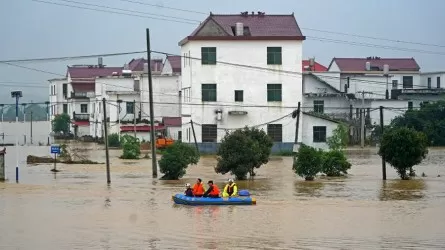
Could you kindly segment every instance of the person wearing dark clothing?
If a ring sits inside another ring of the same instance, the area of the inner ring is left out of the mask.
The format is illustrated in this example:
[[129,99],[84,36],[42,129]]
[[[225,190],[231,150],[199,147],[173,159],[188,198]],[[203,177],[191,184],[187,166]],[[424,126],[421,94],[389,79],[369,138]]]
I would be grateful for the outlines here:
[[187,197],[194,197],[193,191],[190,184],[188,183],[186,184],[186,188],[185,192],[184,192]]
[[220,191],[217,185],[213,184],[213,181],[211,180],[209,181],[208,182],[209,187],[208,190],[204,193],[203,197],[218,198],[219,198]]

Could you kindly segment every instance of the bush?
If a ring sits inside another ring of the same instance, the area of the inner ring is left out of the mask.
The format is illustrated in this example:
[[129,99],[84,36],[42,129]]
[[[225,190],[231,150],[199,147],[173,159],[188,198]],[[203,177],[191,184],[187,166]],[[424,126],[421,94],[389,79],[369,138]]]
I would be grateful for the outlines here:
[[351,164],[348,162],[346,157],[343,151],[337,150],[332,150],[327,152],[323,152],[322,172],[328,176],[332,177],[333,176],[342,176],[347,174],[347,170],[351,169]]
[[121,137],[121,142],[123,149],[123,155],[120,157],[123,159],[139,159],[140,153],[140,142],[138,138],[129,135],[125,135]]
[[293,169],[296,174],[304,178],[309,181],[314,180],[315,176],[322,170],[323,156],[323,151],[319,149],[318,150],[312,147],[302,144],[299,149],[294,158]]
[[117,133],[113,133],[108,136],[108,145],[111,147],[120,147],[121,145],[119,138],[119,135]]
[[386,162],[390,164],[395,168],[401,179],[405,180],[410,179],[406,172],[410,169],[410,175],[414,175],[413,165],[414,166],[421,163],[428,153],[428,142],[425,134],[406,127],[399,128],[392,128],[384,131],[378,154],[384,158]]
[[255,174],[254,169],[260,167],[268,162],[273,143],[270,137],[262,130],[246,127],[242,129],[238,129],[232,132],[227,132],[222,140],[217,153],[218,162],[214,172],[223,174],[230,173],[234,175],[238,180],[246,179],[248,173],[252,178]]
[[55,116],[52,122],[52,128],[53,132],[58,133],[68,134],[70,130],[71,121],[69,115],[65,113],[63,113]]
[[191,164],[197,164],[199,161],[199,154],[195,147],[179,142],[175,142],[174,144],[167,146],[159,162],[160,172],[165,175],[160,179],[172,180],[176,180],[184,176],[186,172],[186,168]]

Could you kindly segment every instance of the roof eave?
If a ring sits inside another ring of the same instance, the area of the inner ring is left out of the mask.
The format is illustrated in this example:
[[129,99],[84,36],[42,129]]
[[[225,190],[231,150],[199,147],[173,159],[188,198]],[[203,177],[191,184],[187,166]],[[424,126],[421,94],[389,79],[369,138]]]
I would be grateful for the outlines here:
[[280,40],[285,41],[302,41],[306,40],[306,36],[189,36],[180,41],[178,45],[181,46],[185,45],[187,42],[192,41],[265,41],[269,40],[274,41]]

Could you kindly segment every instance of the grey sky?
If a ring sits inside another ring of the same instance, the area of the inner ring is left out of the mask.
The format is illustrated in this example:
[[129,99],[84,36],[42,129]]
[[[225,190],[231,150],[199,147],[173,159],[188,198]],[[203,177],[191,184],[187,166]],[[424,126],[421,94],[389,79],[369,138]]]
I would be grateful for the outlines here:
[[[369,56],[392,57],[414,57],[420,65],[423,71],[436,70],[445,70],[445,34],[440,23],[445,23],[445,0],[378,0],[374,1],[356,0],[335,1],[331,0],[306,1],[296,0],[242,0],[211,1],[205,0],[182,1],[176,0],[136,0],[148,3],[209,13],[238,13],[242,11],[261,11],[272,14],[294,13],[304,35],[397,47],[441,52],[441,55],[392,50],[319,41],[308,38],[303,44],[303,57],[315,56],[317,61],[327,66],[333,57],[362,57]],[[145,50],[145,28],[151,28],[152,50],[179,53],[178,41],[191,32],[197,25],[179,23],[107,13],[35,2],[28,0],[17,0],[11,1],[1,0],[0,5],[0,19],[2,35],[0,41],[0,60],[30,58],[69,56],[132,51]],[[0,103],[11,103],[10,90],[23,90],[24,101],[45,102],[48,98],[48,88],[31,88],[22,83],[13,82],[39,83],[43,86],[47,86],[47,80],[56,76],[0,64]],[[204,20],[207,16],[203,14],[180,12],[157,7],[147,6],[115,0],[72,0],[79,2],[102,5],[111,7],[198,20]],[[22,66],[36,68],[64,75],[67,65],[84,63],[95,64],[98,59],[63,61],[47,63],[21,63]],[[442,45],[443,48],[367,39],[310,31],[303,28],[309,28],[399,40]],[[103,58],[106,65],[122,65],[130,60],[132,56]],[[70,5],[80,5],[57,0],[43,0]],[[146,56],[142,54],[133,57]]]

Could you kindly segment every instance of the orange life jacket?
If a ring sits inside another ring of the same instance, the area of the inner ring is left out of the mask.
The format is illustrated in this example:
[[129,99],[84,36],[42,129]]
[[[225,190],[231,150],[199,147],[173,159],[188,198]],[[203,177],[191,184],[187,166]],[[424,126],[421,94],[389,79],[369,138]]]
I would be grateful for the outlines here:
[[208,194],[211,195],[215,196],[220,194],[220,190],[219,189],[217,186],[218,185],[213,184],[213,188],[211,192]]
[[193,194],[196,195],[203,195],[205,191],[204,190],[203,184],[201,182],[200,184],[196,183],[195,183],[193,187]]

